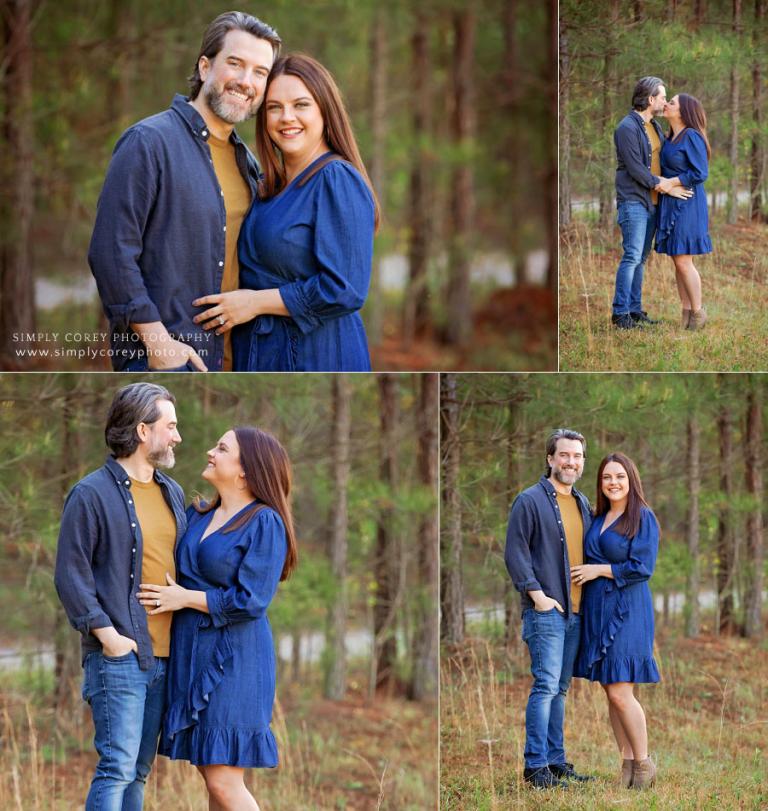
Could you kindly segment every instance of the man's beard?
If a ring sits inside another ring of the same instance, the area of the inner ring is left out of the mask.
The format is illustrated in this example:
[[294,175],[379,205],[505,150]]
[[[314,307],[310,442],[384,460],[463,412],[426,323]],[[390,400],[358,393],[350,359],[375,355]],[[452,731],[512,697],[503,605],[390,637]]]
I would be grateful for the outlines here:
[[[225,100],[225,94],[228,88],[225,86],[224,90],[220,93],[215,86],[211,86],[204,89],[204,97],[209,107],[216,116],[227,123],[232,124],[240,123],[254,117],[258,110],[259,104],[255,102],[256,98],[255,95],[251,96],[250,101],[247,107],[239,107],[234,103],[230,103]],[[231,82],[230,89],[235,89]]]
[[150,451],[147,455],[147,461],[155,468],[171,469],[175,464],[175,455],[172,447],[169,446],[164,448]]
[[[580,478],[581,474],[578,470],[571,469],[564,471],[561,469],[557,469],[553,471],[554,478],[561,483],[565,485],[571,485]],[[563,478],[564,474],[569,477],[573,477],[572,481],[567,481]]]

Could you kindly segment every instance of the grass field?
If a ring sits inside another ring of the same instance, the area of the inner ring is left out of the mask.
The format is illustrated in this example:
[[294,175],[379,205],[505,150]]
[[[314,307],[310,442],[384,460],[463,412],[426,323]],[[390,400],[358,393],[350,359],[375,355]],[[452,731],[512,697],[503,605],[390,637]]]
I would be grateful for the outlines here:
[[[437,795],[437,715],[435,707],[395,698],[378,697],[374,703],[367,703],[357,686],[343,702],[330,702],[315,697],[309,687],[281,685],[273,721],[282,765],[276,770],[249,770],[247,779],[262,811],[418,811],[435,808]],[[96,762],[91,716],[83,703],[66,719],[56,719],[50,706],[51,674],[19,673],[0,677],[0,807],[6,811],[72,811],[82,809]],[[150,776],[145,797],[145,811],[202,811],[208,808],[203,782],[192,765],[159,758]]]
[[620,760],[609,724],[603,688],[580,679],[574,680],[566,705],[565,737],[567,756],[579,771],[597,776],[594,782],[564,790],[536,791],[523,784],[524,714],[530,683],[527,649],[519,641],[508,655],[502,646],[476,638],[461,651],[443,657],[441,701],[441,811],[503,811],[507,809],[606,809],[692,811],[756,811],[768,808],[768,783],[765,764],[768,742],[768,646],[740,639],[703,636],[696,640],[685,639],[671,631],[657,633],[657,660],[663,679],[659,685],[639,687],[639,697],[647,715],[650,751],[659,768],[657,785],[646,793],[623,789],[618,783]]
[[697,259],[703,287],[703,298],[710,320],[701,332],[683,331],[679,325],[680,309],[671,259],[654,253],[649,258],[645,271],[643,305],[651,317],[663,319],[663,323],[643,330],[619,331],[611,326],[610,319],[616,269],[621,256],[619,229],[614,226],[606,233],[581,220],[561,234],[560,281],[560,371],[768,371],[768,310],[765,306],[765,293],[768,280],[768,226],[742,223],[733,226],[714,224],[710,230],[715,253]]

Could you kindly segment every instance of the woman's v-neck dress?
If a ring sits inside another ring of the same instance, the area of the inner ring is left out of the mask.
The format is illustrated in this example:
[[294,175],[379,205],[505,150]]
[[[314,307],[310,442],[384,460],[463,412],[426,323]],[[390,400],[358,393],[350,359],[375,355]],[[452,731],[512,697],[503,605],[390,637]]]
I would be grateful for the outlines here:
[[697,131],[688,128],[674,141],[668,139],[664,141],[660,155],[663,177],[679,177],[681,184],[693,190],[693,198],[679,199],[666,194],[660,195],[656,240],[656,252],[670,255],[699,255],[712,252],[712,245],[708,230],[708,214],[706,194],[704,183],[708,175],[708,159],[705,141]]
[[200,541],[215,512],[201,514],[191,507],[187,511],[189,524],[177,550],[178,584],[187,589],[205,591],[210,614],[190,609],[179,610],[174,616],[168,672],[168,705],[159,752],[173,759],[185,759],[196,765],[226,765],[242,767],[275,767],[278,761],[277,746],[270,726],[275,690],[275,656],[272,635],[266,611],[277,589],[288,547],[282,520],[274,510],[264,507],[244,526],[231,532],[222,532],[237,516]]
[[301,172],[280,194],[267,200],[255,200],[242,226],[238,246],[241,288],[257,290],[278,288],[290,316],[264,315],[232,329],[233,371],[370,371],[370,362],[367,339],[360,312],[368,292],[373,258],[374,210],[373,197],[360,173],[348,161],[332,159],[308,177],[316,163],[329,159],[327,152]]
[[585,562],[589,564],[610,564],[614,578],[599,577],[585,584],[581,602],[582,630],[580,649],[573,675],[606,684],[621,682],[640,683],[655,683],[661,679],[653,655],[654,633],[654,618],[652,598],[648,582],[654,570],[659,540],[659,527],[653,512],[647,508],[642,508],[640,528],[636,536],[630,540],[609,527],[600,535],[606,515],[596,516],[585,538]]

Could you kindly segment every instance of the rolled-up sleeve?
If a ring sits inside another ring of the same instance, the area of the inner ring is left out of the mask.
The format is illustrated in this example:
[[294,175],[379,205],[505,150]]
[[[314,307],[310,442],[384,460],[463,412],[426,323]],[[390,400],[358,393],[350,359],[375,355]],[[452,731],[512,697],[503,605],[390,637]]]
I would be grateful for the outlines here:
[[659,527],[653,511],[643,508],[640,525],[637,535],[630,542],[628,558],[625,562],[610,564],[616,586],[620,588],[650,579],[654,571],[659,541]]
[[266,508],[260,511],[247,528],[247,543],[242,560],[236,575],[236,583],[231,587],[205,590],[210,617],[215,627],[221,627],[233,623],[256,619],[264,615],[277,589],[285,562],[287,551],[286,535],[282,521],[273,510]]
[[89,264],[97,285],[105,313],[113,330],[121,332],[127,331],[130,323],[150,323],[162,320],[158,308],[149,295],[139,264],[144,247],[143,242],[146,225],[156,200],[159,171],[149,135],[138,126],[126,132],[117,143],[109,166],[97,209],[97,214],[88,255]]
[[694,130],[689,130],[685,136],[682,148],[690,168],[678,175],[679,179],[682,185],[687,187],[704,182],[708,176],[708,156],[705,142],[701,135]]
[[279,288],[284,303],[298,327],[306,335],[327,321],[359,310],[364,304],[369,287],[373,254],[374,212],[373,198],[363,179],[355,169],[342,161],[333,161],[321,170],[320,187],[316,200],[314,231],[314,252],[318,272],[309,278],[287,284]]
[[505,556],[505,562],[514,586],[516,590],[523,594],[529,591],[541,590],[542,588],[534,572],[530,548],[530,541],[535,530],[535,517],[533,508],[526,497],[518,496],[513,503],[510,512],[506,537]]
[[82,634],[87,635],[92,629],[111,626],[112,622],[99,602],[93,572],[93,555],[98,536],[98,523],[87,492],[76,486],[68,495],[63,511],[57,548],[54,580],[56,589],[71,625]]

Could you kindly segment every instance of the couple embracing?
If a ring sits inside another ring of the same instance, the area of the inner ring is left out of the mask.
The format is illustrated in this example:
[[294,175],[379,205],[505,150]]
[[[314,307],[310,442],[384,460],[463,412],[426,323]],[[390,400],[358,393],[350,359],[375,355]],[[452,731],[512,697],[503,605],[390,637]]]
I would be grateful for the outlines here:
[[648,582],[654,570],[659,540],[659,525],[644,496],[638,471],[631,459],[622,453],[607,454],[598,467],[596,508],[592,512],[587,498],[573,487],[583,472],[587,444],[581,433],[559,428],[548,438],[546,450],[547,471],[536,484],[519,494],[511,507],[504,558],[511,578],[522,599],[522,636],[530,651],[533,681],[526,709],[525,781],[539,789],[569,786],[567,782],[593,779],[576,771],[566,759],[563,736],[565,700],[572,675],[599,682],[605,691],[612,730],[622,759],[620,780],[625,788],[646,789],[654,784],[657,770],[649,755],[645,713],[634,695],[634,684],[659,682],[660,676],[653,656],[654,620],[652,600]]
[[289,576],[298,560],[290,504],[291,476],[287,453],[273,436],[252,426],[229,429],[208,452],[202,476],[216,492],[208,504],[196,498],[187,508],[182,488],[161,469],[174,466],[174,447],[181,442],[173,396],[164,386],[136,382],[117,391],[106,419],[105,438],[111,453],[103,466],[76,483],[65,501],[57,550],[55,585],[69,620],[82,637],[83,697],[91,708],[99,760],[85,805],[86,811],[141,811],[145,786],[159,744],[160,754],[195,764],[206,784],[210,808],[222,811],[258,811],[258,805],[243,782],[245,767],[277,767],[277,747],[270,725],[275,689],[275,653],[266,610],[280,582]]
[[[208,26],[189,80],[189,96],[176,94],[169,109],[132,125],[117,141],[101,194],[89,252],[89,262],[110,328],[112,365],[117,371],[370,371],[368,344],[360,312],[368,292],[379,205],[361,158],[341,95],[331,74],[311,56],[297,53],[280,57],[281,39],[271,26],[242,11],[222,13]],[[256,116],[255,157],[234,130],[235,125]]]
[[[708,318],[703,304],[701,279],[694,262],[694,256],[713,252],[708,229],[708,212],[704,183],[707,178],[711,150],[707,135],[707,119],[702,104],[692,95],[680,93],[667,100],[665,84],[659,77],[647,76],[638,81],[633,92],[632,109],[619,124],[613,135],[617,157],[616,186],[618,217],[623,243],[623,255],[617,270],[612,311],[612,324],[621,331],[658,324],[642,308],[644,266],[656,235],[655,252],[671,256],[674,268],[676,285],[681,305],[681,327],[686,330],[701,330]],[[655,120],[655,116],[664,116],[669,126],[666,135]]]

